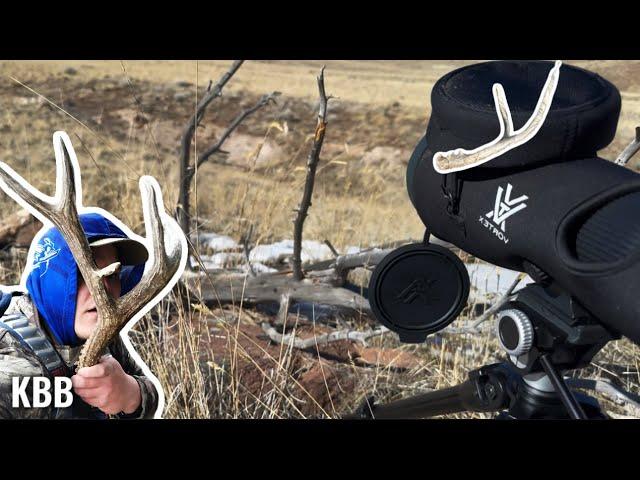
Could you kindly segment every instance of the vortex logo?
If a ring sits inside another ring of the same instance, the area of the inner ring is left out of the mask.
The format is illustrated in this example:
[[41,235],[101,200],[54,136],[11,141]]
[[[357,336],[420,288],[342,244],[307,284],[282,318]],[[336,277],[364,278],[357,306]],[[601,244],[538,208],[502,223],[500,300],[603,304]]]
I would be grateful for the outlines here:
[[512,199],[511,196],[513,186],[509,183],[506,190],[506,195],[502,187],[498,187],[495,203],[494,210],[486,214],[487,218],[492,219],[494,224],[500,227],[502,232],[506,232],[505,227],[507,219],[527,207],[526,201],[529,197],[525,195]]

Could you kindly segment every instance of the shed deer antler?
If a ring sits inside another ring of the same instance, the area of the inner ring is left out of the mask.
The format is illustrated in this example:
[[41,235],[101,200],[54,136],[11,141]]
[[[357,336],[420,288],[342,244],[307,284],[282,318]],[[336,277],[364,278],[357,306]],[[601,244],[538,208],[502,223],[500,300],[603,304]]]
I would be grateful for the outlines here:
[[473,150],[456,149],[445,152],[438,152],[433,155],[433,166],[437,172],[443,174],[469,169],[489,161],[527,142],[535,136],[543,124],[549,111],[558,83],[561,61],[556,61],[549,74],[533,113],[525,125],[518,130],[514,131],[512,118],[503,87],[498,83],[494,84],[492,90],[500,127],[500,132],[497,138],[492,141]]
[[46,196],[33,187],[5,163],[0,162],[0,187],[15,200],[45,224],[51,223],[57,227],[66,241],[93,298],[98,312],[98,323],[82,349],[77,368],[95,365],[99,360],[106,347],[131,318],[146,307],[151,308],[153,299],[159,300],[159,294],[167,292],[177,281],[178,277],[186,262],[186,241],[183,233],[176,222],[165,212],[160,188],[156,180],[149,176],[141,177],[139,183],[142,196],[147,246],[150,256],[141,280],[130,292],[119,298],[111,298],[102,279],[118,269],[118,262],[100,269],[96,265],[78,216],[78,209],[82,209],[80,171],[69,137],[63,132],[54,132],[54,147],[58,172],[55,197]]

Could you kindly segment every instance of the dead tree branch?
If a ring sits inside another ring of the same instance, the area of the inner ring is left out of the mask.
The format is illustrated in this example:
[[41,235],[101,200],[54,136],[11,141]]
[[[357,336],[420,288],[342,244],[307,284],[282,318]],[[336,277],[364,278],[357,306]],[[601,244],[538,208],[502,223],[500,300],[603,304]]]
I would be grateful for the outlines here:
[[640,416],[640,397],[624,390],[617,386],[607,379],[591,379],[567,378],[565,380],[568,386],[572,388],[594,390],[608,397],[617,403],[627,405],[629,413],[635,416]]
[[360,331],[344,330],[329,333],[304,339],[297,338],[294,334],[290,334],[282,335],[273,327],[269,323],[263,322],[262,328],[266,335],[276,344],[292,344],[295,349],[305,350],[316,346],[322,346],[334,342],[344,340],[357,341],[366,347],[366,341],[373,337],[382,335],[390,331],[384,327],[378,329],[361,332]]
[[311,203],[315,179],[316,171],[324,139],[327,122],[326,120],[327,106],[329,98],[326,96],[324,82],[324,66],[323,66],[317,79],[320,99],[320,103],[317,124],[312,148],[307,161],[307,173],[304,188],[303,196],[294,221],[293,251],[292,266],[294,279],[299,281],[303,279],[302,265],[301,258],[303,225],[308,213]]
[[206,94],[198,103],[196,107],[196,111],[184,128],[181,138],[179,159],[180,163],[180,171],[179,198],[176,210],[176,215],[180,226],[187,237],[189,236],[189,225],[190,217],[189,212],[190,190],[190,183],[192,176],[189,176],[191,143],[196,129],[203,117],[207,107],[212,101],[221,95],[224,87],[243,64],[244,60],[236,60],[232,65],[212,88],[210,83]]
[[325,239],[323,243],[329,248],[332,253],[336,258],[340,256],[340,254],[339,253],[328,239]]
[[246,264],[250,274],[254,277],[257,275],[254,268],[250,261],[250,256],[249,247],[251,239],[253,232],[254,226],[252,223],[246,235],[241,240],[243,247],[243,251]]
[[525,274],[520,273],[503,295],[488,309],[476,320],[469,326],[460,328],[448,327],[443,332],[456,334],[463,333],[478,333],[480,325],[489,319],[501,308],[509,301],[511,300],[513,291],[524,278]]
[[285,292],[287,293],[282,294],[280,300],[280,304],[278,313],[275,322],[276,326],[284,326],[287,320],[290,303],[290,292]]
[[[270,103],[276,103],[275,98],[282,93],[276,91],[264,96],[252,107],[243,111],[240,115],[237,116],[221,136],[219,140],[213,145],[207,149],[198,157],[197,164],[198,168],[213,155],[220,152],[224,143],[233,132],[251,115]],[[195,173],[195,168],[191,167],[190,172],[191,178]]]
[[[365,268],[375,267],[384,257],[398,247],[410,243],[418,243],[418,241],[409,239],[384,244],[379,246],[367,248],[357,253],[352,254],[338,255],[333,259],[313,263],[303,266],[306,272],[334,269],[338,270],[338,273],[343,273],[349,270],[362,267]],[[447,242],[432,237],[430,243],[440,245],[453,251],[459,250],[455,246]]]
[[635,137],[632,141],[621,153],[617,158],[615,162],[618,165],[625,166],[628,162],[640,149],[640,127],[636,127],[635,132]]
[[329,283],[337,287],[343,286],[346,282],[349,271],[359,268],[374,268],[384,257],[390,253],[393,249],[377,250],[378,249],[353,254],[341,255],[333,259],[315,263],[304,267],[307,273],[313,273],[314,277],[320,276],[329,279]]

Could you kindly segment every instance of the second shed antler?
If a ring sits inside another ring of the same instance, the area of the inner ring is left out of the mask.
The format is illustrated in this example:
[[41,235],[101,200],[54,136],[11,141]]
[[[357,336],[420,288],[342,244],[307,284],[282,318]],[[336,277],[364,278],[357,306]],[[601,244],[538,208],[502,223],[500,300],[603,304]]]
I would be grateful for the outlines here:
[[549,74],[533,113],[524,126],[515,132],[512,119],[504,90],[501,84],[497,83],[493,85],[493,94],[500,127],[500,132],[497,138],[492,141],[473,150],[467,150],[459,148],[445,152],[438,152],[434,154],[433,163],[435,170],[439,173],[444,174],[469,169],[482,164],[503,154],[531,140],[537,133],[543,124],[550,109],[559,79],[559,71],[562,61],[556,61]]
[[101,269],[97,267],[78,215],[78,207],[82,207],[82,198],[79,167],[69,138],[65,132],[54,132],[54,146],[58,173],[55,197],[50,197],[43,194],[32,186],[5,163],[0,162],[0,184],[7,193],[46,225],[49,221],[58,228],[67,243],[72,254],[95,302],[98,313],[98,324],[83,347],[78,364],[78,368],[95,365],[106,347],[131,318],[146,306],[169,285],[185,260],[186,244],[183,233],[175,221],[165,213],[160,186],[152,176],[142,176],[139,183],[143,201],[143,210],[148,247],[151,247],[149,262],[139,283],[128,293],[122,297],[114,299],[107,292],[103,278],[113,274],[121,265],[117,262]]

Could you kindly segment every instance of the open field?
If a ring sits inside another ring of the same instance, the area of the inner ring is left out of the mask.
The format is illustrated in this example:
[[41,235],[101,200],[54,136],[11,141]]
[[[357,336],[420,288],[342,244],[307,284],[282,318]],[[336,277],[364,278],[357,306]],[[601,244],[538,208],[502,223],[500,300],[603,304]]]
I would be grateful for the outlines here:
[[[307,156],[316,122],[317,90],[315,77],[324,63],[327,92],[336,97],[330,101],[327,131],[310,214],[305,225],[304,238],[330,242],[341,252],[352,246],[370,246],[408,238],[422,238],[423,227],[410,204],[405,187],[405,170],[411,151],[424,132],[429,114],[429,93],[434,82],[443,74],[470,61],[247,61],[225,89],[223,96],[212,103],[195,137],[196,152],[210,146],[241,111],[254,105],[263,94],[281,91],[276,105],[267,106],[249,118],[225,144],[226,155],[218,155],[198,170],[193,207],[198,220],[193,230],[224,234],[238,240],[252,230],[255,245],[292,238],[293,211],[301,197]],[[501,355],[493,335],[445,335],[420,346],[400,345],[391,335],[371,340],[366,348],[346,341],[305,352],[269,343],[259,325],[274,312],[251,310],[239,305],[222,309],[208,308],[191,298],[191,309],[180,308],[169,299],[158,309],[156,321],[140,322],[135,338],[143,355],[166,387],[168,417],[335,417],[353,408],[365,394],[375,391],[383,400],[459,383],[470,369],[495,360]],[[138,176],[149,173],[160,181],[168,210],[176,206],[180,133],[212,78],[215,82],[230,64],[226,61],[0,61],[0,157],[39,189],[51,194],[56,180],[51,139],[55,129],[68,131],[82,167],[85,205],[96,205],[111,211],[139,233],[144,233],[138,187]],[[612,160],[630,140],[640,119],[640,61],[566,61],[598,72],[621,88],[623,108],[616,139],[601,155]],[[613,378],[637,394],[640,381],[638,347],[619,340],[597,356],[589,375]],[[27,250],[15,250],[3,258],[0,270],[0,284],[17,283]],[[322,334],[326,327],[291,313],[290,320],[302,337]],[[20,208],[2,194],[0,208],[3,218]],[[619,406],[603,398],[608,410],[622,414]],[[349,326],[364,328],[366,321],[350,319]],[[640,169],[637,158],[630,167]],[[475,316],[470,308],[465,318]]]

